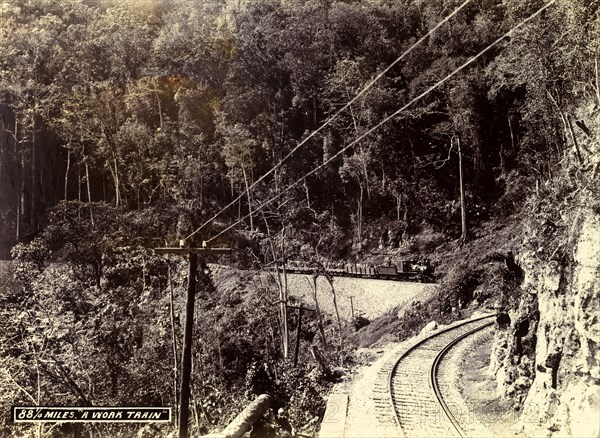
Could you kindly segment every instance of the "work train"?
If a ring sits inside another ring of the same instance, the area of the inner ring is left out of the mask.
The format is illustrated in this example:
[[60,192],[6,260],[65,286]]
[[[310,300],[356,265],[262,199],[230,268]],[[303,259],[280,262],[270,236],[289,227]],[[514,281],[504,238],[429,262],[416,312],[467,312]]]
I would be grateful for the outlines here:
[[[358,263],[324,263],[323,266],[327,272],[333,276],[363,278],[368,278],[389,280],[404,281],[434,282],[433,268],[429,260],[420,261],[410,260],[402,260],[394,263],[388,262],[382,265],[378,265]],[[286,271],[291,273],[306,274],[311,274],[315,272],[315,266],[310,266],[303,262],[293,261],[286,262]]]

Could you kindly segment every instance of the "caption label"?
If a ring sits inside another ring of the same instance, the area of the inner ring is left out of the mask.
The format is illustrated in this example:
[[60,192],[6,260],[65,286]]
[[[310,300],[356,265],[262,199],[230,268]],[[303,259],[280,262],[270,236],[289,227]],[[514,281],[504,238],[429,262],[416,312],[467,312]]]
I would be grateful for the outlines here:
[[36,407],[19,406],[21,407],[13,407],[13,421],[18,423],[23,422],[121,422],[125,423],[148,422],[171,422],[171,407]]

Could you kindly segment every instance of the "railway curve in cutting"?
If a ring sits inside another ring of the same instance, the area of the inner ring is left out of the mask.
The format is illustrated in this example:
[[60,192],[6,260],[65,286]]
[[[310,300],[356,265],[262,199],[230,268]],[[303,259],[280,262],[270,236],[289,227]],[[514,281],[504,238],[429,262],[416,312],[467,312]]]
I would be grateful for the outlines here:
[[388,385],[392,408],[386,416],[388,421],[392,418],[400,429],[402,434],[407,437],[419,436],[442,437],[464,437],[468,436],[461,422],[461,416],[453,414],[452,409],[455,405],[444,399],[444,389],[438,382],[439,367],[445,355],[460,341],[492,325],[495,320],[493,315],[487,315],[457,324],[441,330],[419,341],[399,356],[389,371]]

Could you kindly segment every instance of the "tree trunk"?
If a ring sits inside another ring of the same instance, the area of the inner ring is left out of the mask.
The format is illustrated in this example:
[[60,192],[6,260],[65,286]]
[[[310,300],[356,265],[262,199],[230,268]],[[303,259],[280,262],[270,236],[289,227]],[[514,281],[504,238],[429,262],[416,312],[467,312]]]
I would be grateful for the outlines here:
[[317,322],[320,335],[322,344],[324,348],[327,348],[327,343],[323,326],[322,316],[320,310],[318,302],[317,293],[317,277],[315,274],[313,277],[313,297],[315,304],[315,310],[317,318]]
[[[112,164],[109,161],[108,166],[113,178],[113,182],[115,190],[115,206],[119,207],[121,202],[120,189],[120,185],[118,169],[116,149],[108,135],[107,130],[103,128],[103,134],[112,154]],[[114,169],[113,170],[112,165],[114,165]]]
[[302,320],[302,307],[299,307],[298,310],[297,324],[296,331],[296,336],[294,354],[294,367],[296,367],[298,363],[298,359],[300,343],[301,328]]
[[[198,413],[198,404],[202,404],[198,402],[197,395],[196,386],[192,380],[190,383],[191,387],[190,392],[191,400],[190,404],[192,409],[194,421],[196,429],[197,430],[199,430],[200,426],[200,421]],[[192,360],[192,366],[194,369],[194,360]]]
[[18,146],[19,142],[18,141],[18,115],[15,115],[15,124],[14,128],[13,145],[13,150],[14,158],[15,162],[17,160]]
[[333,305],[335,310],[338,327],[339,345],[340,350],[339,353],[339,365],[341,366],[343,365],[343,361],[344,345],[343,338],[342,325],[340,316],[337,304],[337,298],[332,279],[329,276],[325,275],[325,279],[326,278],[330,286],[333,299]]
[[361,163],[363,166],[364,177],[365,185],[367,193],[367,198],[370,199],[370,186],[368,176],[367,161],[366,163],[365,155],[361,146]]
[[[142,186],[142,182],[138,181],[136,185],[136,198],[137,210],[141,210],[142,208],[142,191],[141,193]],[[143,181],[144,169],[143,164],[141,160],[139,162],[139,171],[140,179],[142,179]]]
[[307,206],[310,210],[311,206],[310,201],[309,191],[306,179],[306,177],[303,182],[304,184],[305,191],[307,203]]
[[[507,117],[507,118],[510,136],[511,142],[511,153],[515,153],[516,143],[515,144],[514,132],[510,115],[508,112]],[[499,155],[500,155],[500,163],[502,171],[506,170],[505,169],[505,163],[502,144],[501,142],[501,147]]]
[[203,176],[200,176],[200,191],[199,195],[200,199],[200,209],[202,209],[203,205]]
[[573,142],[577,158],[580,165],[583,164],[583,160],[581,154],[579,144],[575,133],[573,127],[571,119],[568,115],[565,115],[565,116],[567,123]]
[[463,178],[463,171],[462,156],[460,142],[460,138],[457,137],[458,152],[459,162],[459,176],[460,194],[461,216],[462,240],[463,243],[466,243],[468,239],[467,226],[466,215],[465,198]]
[[35,234],[36,226],[36,217],[37,205],[38,205],[36,196],[37,188],[37,173],[38,171],[37,166],[36,143],[36,131],[35,114],[32,117],[32,135],[30,165],[30,182],[31,186],[30,191],[30,222],[31,232]]
[[67,160],[65,173],[64,182],[64,200],[67,201],[68,195],[68,177],[70,168],[71,160],[71,149],[67,147]]
[[[284,358],[287,358],[289,354],[288,327],[287,320],[287,273],[285,267],[285,262],[283,262],[283,272],[284,280],[282,280],[282,274],[279,267],[279,263],[271,235],[269,224],[262,210],[261,213],[267,231],[268,241],[271,251],[272,258],[275,264],[276,274],[276,281],[279,293],[281,328],[283,347],[283,354]],[[283,253],[283,247],[282,250],[282,259],[284,258]]]
[[92,227],[94,227],[95,226],[93,213],[91,203],[92,202],[91,195],[90,179],[89,174],[89,166],[87,161],[87,157],[84,157],[84,163],[86,180],[86,184],[88,203],[89,211],[90,215],[90,219]]
[[358,215],[357,213],[358,221],[358,250],[360,251],[362,248],[362,229],[363,207],[363,203],[364,189],[362,183],[360,183],[360,195],[358,205]]
[[246,407],[246,408],[235,417],[222,432],[219,436],[231,438],[242,438],[252,427],[272,406],[272,399],[270,395],[262,394],[249,404]]
[[118,171],[117,159],[115,158],[114,157],[113,161],[115,169],[114,170],[114,175],[115,193],[116,197],[115,206],[118,207],[120,206],[121,202],[119,174]]
[[20,241],[20,223],[21,219],[20,214],[20,199],[19,197],[17,201],[16,218],[16,222],[15,237],[17,241]]
[[116,160],[114,160],[115,168],[113,169],[112,165],[109,161],[108,166],[112,177],[115,194],[115,206],[118,207],[120,202],[119,183],[118,176],[116,172],[117,167],[116,166]]
[[[213,423],[213,419],[205,408],[202,402],[202,399],[204,396],[205,391],[202,378],[200,379],[201,385],[201,392],[200,390],[201,396],[196,395],[199,393],[196,386],[195,381],[192,381],[192,390],[193,394],[192,394],[194,401],[194,407],[199,406],[200,410],[208,423],[212,425]],[[199,368],[202,366],[199,364]]]
[[20,149],[21,159],[21,164],[20,175],[21,179],[19,199],[19,209],[17,235],[17,239],[21,238],[23,233],[22,226],[25,222],[25,195],[26,189],[25,166],[26,162],[25,155],[25,150],[22,145]]
[[283,282],[282,289],[283,295],[284,313],[283,317],[284,343],[284,356],[286,359],[289,355],[289,331],[287,315],[288,293],[288,284],[286,264],[285,237],[286,227],[285,229],[285,225],[282,229],[282,234],[280,252],[280,256],[282,260],[283,276]]
[[78,186],[77,184],[78,190],[78,202],[80,203],[82,202],[81,185],[81,163],[78,163],[77,169],[78,173],[77,177],[78,181]]
[[78,177],[77,183],[78,191],[78,218],[80,221],[81,217],[81,212],[80,214],[82,198],[81,189],[81,163],[78,163],[78,173],[77,177]]
[[311,348],[311,352],[313,357],[317,363],[322,374],[327,378],[331,378],[332,372],[325,359],[317,347],[313,345]]
[[[23,188],[21,183],[21,191],[17,199],[16,217],[15,232],[15,237],[18,242],[21,236],[21,226],[20,228],[21,216],[20,212],[21,206],[21,196]],[[15,120],[14,135],[13,146],[14,160],[16,164],[18,157],[18,116],[15,115]],[[22,168],[18,173],[19,176],[22,180]]]
[[107,198],[106,195],[106,176],[104,168],[102,171],[102,186],[103,200],[105,203]]
[[248,201],[249,216],[250,222],[250,229],[251,233],[254,229],[253,224],[253,219],[251,201],[251,196],[250,196],[248,180],[246,171],[244,166],[243,165],[241,166],[242,170],[244,179],[244,183],[246,188],[247,197]]
[[595,87],[596,95],[598,102],[599,106],[600,104],[600,77],[598,63],[598,59],[599,58],[595,57]]
[[275,259],[276,275],[276,279],[279,293],[281,328],[282,337],[283,353],[284,358],[287,358],[288,353],[287,332],[287,322],[285,292],[284,294],[283,282],[281,276],[281,272],[279,267],[279,263]]
[[159,95],[157,90],[155,90],[155,96],[157,101],[158,107],[159,119],[160,127],[161,131],[164,127],[163,124],[163,118],[161,102]]
[[[565,145],[568,145],[568,141],[570,133],[567,118],[559,104],[550,91],[546,90],[547,94],[551,101],[555,106],[561,120],[563,124],[564,132],[564,137]],[[556,152],[560,155],[560,149]],[[576,141],[573,137],[574,143]]]

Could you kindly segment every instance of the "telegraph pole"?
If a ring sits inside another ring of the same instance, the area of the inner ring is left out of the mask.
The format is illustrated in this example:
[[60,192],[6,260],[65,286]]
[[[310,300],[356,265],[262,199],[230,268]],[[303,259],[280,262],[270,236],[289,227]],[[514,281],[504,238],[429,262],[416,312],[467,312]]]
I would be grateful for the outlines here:
[[188,256],[188,276],[185,315],[185,322],[182,357],[181,360],[181,374],[178,427],[179,431],[178,438],[188,438],[189,407],[191,372],[192,344],[193,325],[196,285],[196,275],[199,255],[220,254],[230,254],[231,249],[227,248],[178,248],[155,248],[155,254],[176,254]]

